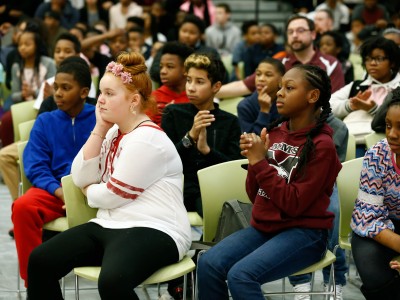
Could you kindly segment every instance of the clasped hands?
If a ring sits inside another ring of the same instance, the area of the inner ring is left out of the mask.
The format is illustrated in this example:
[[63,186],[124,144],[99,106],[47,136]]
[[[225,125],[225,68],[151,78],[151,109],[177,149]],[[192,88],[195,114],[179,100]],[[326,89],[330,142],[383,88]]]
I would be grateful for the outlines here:
[[212,124],[215,120],[215,116],[209,112],[211,111],[205,110],[201,110],[195,115],[194,120],[192,127],[189,132],[190,137],[196,142],[196,146],[199,152],[204,155],[208,154],[211,150],[207,142],[207,132],[206,128]]
[[269,146],[270,141],[269,140],[269,136],[267,132],[266,128],[263,128],[259,136],[254,133],[243,133],[240,137],[240,142],[241,154],[249,159],[249,165],[253,165],[264,159],[265,159]]

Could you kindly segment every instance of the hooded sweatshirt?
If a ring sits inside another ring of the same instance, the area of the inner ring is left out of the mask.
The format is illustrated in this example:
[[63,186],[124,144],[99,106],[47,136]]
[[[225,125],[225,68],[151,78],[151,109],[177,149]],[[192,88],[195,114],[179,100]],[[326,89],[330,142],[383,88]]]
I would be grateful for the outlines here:
[[261,231],[269,233],[295,227],[323,229],[331,229],[334,214],[327,211],[330,202],[330,198],[337,175],[341,168],[341,164],[337,156],[332,138],[333,130],[325,123],[319,134],[313,140],[315,147],[314,154],[310,156],[308,161],[302,173],[297,174],[297,166],[302,149],[306,139],[306,135],[314,125],[293,132],[289,131],[287,121],[279,127],[274,128],[269,134],[270,144],[267,158],[253,165],[249,165],[246,183],[246,189],[249,196],[254,205],[252,212],[251,225]]
[[72,161],[88,138],[96,122],[95,111],[95,106],[89,104],[85,104],[83,109],[77,116],[73,118],[63,111],[58,109],[50,112],[46,112],[38,116],[32,129],[29,140],[23,154],[24,169],[27,177],[32,184],[36,187],[44,190],[54,195],[54,191],[61,186],[61,178],[66,175],[70,174]]

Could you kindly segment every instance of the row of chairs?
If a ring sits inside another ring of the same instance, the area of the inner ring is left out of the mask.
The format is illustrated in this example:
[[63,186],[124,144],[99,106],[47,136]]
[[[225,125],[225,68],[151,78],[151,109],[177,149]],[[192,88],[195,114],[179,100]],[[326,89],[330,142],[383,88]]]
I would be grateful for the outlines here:
[[[223,202],[232,199],[239,199],[249,202],[244,186],[246,171],[240,166],[248,161],[244,159],[220,164],[199,171],[198,174],[203,202],[203,220],[195,213],[189,213],[189,218],[192,225],[203,226],[203,241],[210,242],[214,238]],[[358,180],[362,159],[352,159],[345,163],[338,177],[338,184],[341,203],[341,215],[339,235],[340,248],[350,250],[348,239],[350,232],[349,222],[352,208],[358,187]],[[73,183],[70,175],[62,179],[67,211],[67,217],[61,218],[45,224],[45,229],[56,231],[63,231],[69,228],[86,222],[95,215],[96,210],[87,206],[84,195]],[[189,257],[185,257],[182,261],[159,270],[142,284],[149,284],[163,282],[173,279],[192,272],[196,266]],[[74,269],[76,277],[75,287],[77,300],[79,298],[79,277],[97,281],[100,271],[100,267],[83,267]],[[333,263],[336,257],[329,250],[323,260],[297,273],[302,274],[313,272],[326,266],[332,265],[331,282],[334,283]],[[35,119],[18,124],[19,139],[27,141],[29,137],[29,133]],[[20,160],[21,182],[22,193],[31,185],[24,175],[22,159]],[[27,142],[23,142],[18,145],[18,150],[21,158]],[[290,292],[285,292],[284,279],[281,293],[270,293],[266,295],[293,294]],[[312,294],[335,295],[334,287],[331,292],[314,292]],[[383,136],[375,134],[368,141],[378,140]],[[228,183],[227,188],[221,187],[221,183]],[[348,206],[342,207],[342,202]],[[185,275],[185,290],[187,285]]]

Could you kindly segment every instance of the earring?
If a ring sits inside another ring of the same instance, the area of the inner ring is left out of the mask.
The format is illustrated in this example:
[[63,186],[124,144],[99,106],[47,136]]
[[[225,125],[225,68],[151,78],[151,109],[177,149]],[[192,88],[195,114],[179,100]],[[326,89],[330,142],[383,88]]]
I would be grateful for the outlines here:
[[134,117],[135,115],[136,117],[136,112],[137,114],[136,110],[135,110],[133,105],[130,106],[130,111]]

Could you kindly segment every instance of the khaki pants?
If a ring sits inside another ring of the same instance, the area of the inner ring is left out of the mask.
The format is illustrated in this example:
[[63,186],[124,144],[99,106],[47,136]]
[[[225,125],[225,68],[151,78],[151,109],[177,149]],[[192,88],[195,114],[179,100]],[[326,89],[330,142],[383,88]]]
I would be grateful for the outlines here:
[[5,147],[0,150],[0,171],[4,180],[4,181],[8,188],[11,195],[13,202],[18,196],[19,177],[18,162],[18,153],[17,144],[15,142]]

